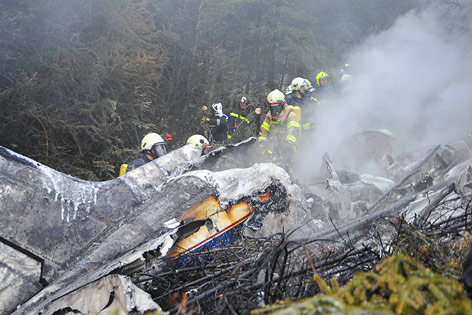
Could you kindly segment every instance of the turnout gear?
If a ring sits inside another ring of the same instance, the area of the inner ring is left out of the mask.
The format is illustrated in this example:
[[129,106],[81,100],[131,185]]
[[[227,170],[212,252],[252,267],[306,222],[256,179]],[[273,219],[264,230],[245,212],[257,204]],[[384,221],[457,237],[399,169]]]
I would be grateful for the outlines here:
[[303,112],[301,122],[302,120],[302,129],[306,130],[315,128],[315,124],[313,123],[314,119],[315,113],[319,106],[319,102],[317,96],[316,89],[310,86],[305,93],[302,106],[303,106]]
[[[285,99],[288,105],[298,106],[305,111],[308,110],[308,111],[317,103],[317,99],[313,97],[313,93],[315,90],[311,84],[309,80],[299,77],[292,80],[292,84],[290,85],[291,89],[285,96]],[[296,88],[300,89],[302,87],[306,88],[303,92],[296,90]]]
[[221,103],[214,103],[211,107],[211,115],[208,121],[208,125],[210,129],[211,138],[210,141],[224,142],[227,138],[228,131],[227,120],[228,118],[223,112]]
[[118,176],[121,176],[128,172],[129,172],[137,168],[142,166],[151,161],[155,159],[150,156],[150,155],[147,154],[142,157],[138,158],[134,160],[128,164],[122,164],[121,168],[120,169],[120,175]]
[[238,104],[233,108],[231,110],[228,115],[229,116],[228,121],[228,139],[231,139],[237,128],[242,126],[247,127],[251,121],[247,118],[248,114],[247,106],[249,103],[248,99],[244,95],[240,100]]
[[199,147],[202,150],[202,154],[206,154],[206,153],[210,147],[209,144],[209,142],[204,136],[196,134],[188,138],[187,142],[185,143]]
[[260,141],[260,146],[262,149],[262,154],[267,153],[271,154],[272,152],[271,148],[264,149],[265,146],[269,141],[276,146],[283,147],[290,147],[294,152],[296,145],[297,137],[300,133],[300,126],[299,119],[295,112],[290,107],[285,104],[285,97],[283,93],[278,90],[273,90],[267,97],[267,102],[269,105],[271,110],[266,115],[264,121],[261,126],[258,140]]
[[291,105],[303,107],[303,106],[307,99],[306,94],[308,90],[311,86],[311,83],[307,80],[303,78],[299,77],[295,77],[292,81],[289,89],[286,90],[288,90],[286,94],[286,104]]
[[166,154],[166,151],[164,139],[156,133],[149,133],[142,139],[141,144],[141,152],[144,153],[144,156],[137,159],[128,164],[122,164],[120,168],[119,176],[121,176],[128,172],[145,164],[157,158]]
[[296,93],[292,91],[286,95],[286,103],[289,105],[304,107],[303,106],[306,100],[304,94],[299,95],[302,97],[297,97]]
[[245,126],[249,125],[251,121],[247,118],[247,111],[245,111],[239,108],[234,108],[229,112],[228,127],[228,134],[231,139],[231,135],[235,132],[238,127],[242,125]]
[[314,93],[310,93],[313,95],[313,99],[315,99],[319,102],[321,100],[323,100],[329,96],[333,92],[331,84],[330,75],[325,72],[322,71],[317,74],[315,78],[316,79],[316,83],[317,85],[315,90]]
[[[286,103],[291,106],[292,110],[294,110],[299,118],[299,120],[302,124],[302,129],[309,129],[314,126],[310,122],[313,118],[313,116],[318,104],[318,100],[314,96],[314,89],[310,81],[300,77],[292,79],[292,83],[290,86],[290,91],[286,95]],[[298,91],[302,87],[306,88],[302,91]]]

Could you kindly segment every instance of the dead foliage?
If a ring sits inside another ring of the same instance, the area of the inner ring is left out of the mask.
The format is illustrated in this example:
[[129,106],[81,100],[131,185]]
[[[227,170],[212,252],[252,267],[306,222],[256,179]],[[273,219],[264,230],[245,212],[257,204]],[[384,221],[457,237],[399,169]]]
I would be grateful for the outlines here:
[[[386,257],[399,254],[412,257],[430,269],[447,277],[437,281],[451,281],[459,279],[462,271],[461,267],[472,240],[468,231],[471,223],[470,197],[459,201],[449,198],[437,203],[432,212],[438,219],[420,224],[415,223],[407,224],[403,216],[382,218],[375,229],[388,226],[396,231],[388,242],[377,233],[371,231],[365,233],[364,238],[354,243],[345,238],[340,241],[335,239],[314,239],[294,241],[290,239],[290,233],[281,233],[268,238],[242,238],[232,244],[220,243],[218,248],[205,248],[198,252],[194,252],[175,260],[164,261],[164,268],[155,269],[151,266],[133,275],[134,282],[150,294],[161,307],[172,314],[182,313],[182,309],[201,314],[247,314],[253,310],[282,301],[296,301],[322,293],[333,292],[333,288],[342,287],[351,280],[356,272],[370,272]],[[363,280],[358,280],[355,290],[370,290],[362,286]],[[331,287],[319,285],[331,279]]]

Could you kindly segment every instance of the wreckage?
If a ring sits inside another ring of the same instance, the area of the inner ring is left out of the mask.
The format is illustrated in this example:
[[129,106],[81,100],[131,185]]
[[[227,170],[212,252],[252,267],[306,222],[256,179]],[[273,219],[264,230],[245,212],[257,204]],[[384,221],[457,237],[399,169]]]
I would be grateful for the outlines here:
[[[253,139],[202,156],[198,148],[185,146],[116,179],[104,182],[89,182],[68,176],[5,148],[0,148],[0,203],[2,214],[0,221],[0,260],[1,264],[0,313],[39,313],[43,314],[98,313],[162,310],[156,298],[145,291],[152,285],[152,281],[135,281],[144,271],[154,279],[158,278],[166,263],[185,264],[186,257],[205,250],[230,244],[239,238],[268,238],[281,233],[291,240],[302,240],[305,248],[316,251],[328,241],[335,242],[337,249],[349,244],[354,249],[359,242],[366,243],[382,218],[402,215],[410,222],[438,224],[450,216],[467,216],[468,207],[461,206],[472,194],[472,137],[467,136],[463,140],[394,156],[389,145],[378,147],[379,138],[384,145],[392,136],[384,131],[364,133],[361,138],[370,140],[354,148],[365,160],[376,165],[377,174],[361,173],[338,168],[343,154],[325,155],[320,175],[303,182],[296,182],[285,169],[272,163],[251,164],[245,159]],[[268,268],[241,274],[232,284],[253,276],[255,282],[248,287],[255,289],[280,280],[282,273],[280,269],[261,283],[260,273]],[[240,270],[243,263],[264,265],[262,251],[252,250],[248,257],[227,270]],[[194,301],[217,293],[223,283],[203,294],[186,284],[185,289]],[[458,203],[454,213],[449,210],[433,211],[436,205],[447,200]],[[342,274],[332,261],[330,275]],[[258,295],[257,299],[267,301],[270,290]],[[387,240],[391,235],[384,233],[382,240]],[[321,268],[320,262],[314,262],[315,268]]]

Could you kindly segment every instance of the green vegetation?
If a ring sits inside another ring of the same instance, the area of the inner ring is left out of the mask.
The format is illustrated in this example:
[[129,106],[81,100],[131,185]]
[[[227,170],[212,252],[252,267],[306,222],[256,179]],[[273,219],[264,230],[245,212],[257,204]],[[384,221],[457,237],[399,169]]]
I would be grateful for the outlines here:
[[166,0],[162,1],[104,0],[40,0],[36,1],[1,1],[0,9],[0,144],[66,173],[88,180],[104,180],[116,177],[120,163],[132,160],[137,153],[142,136],[148,132],[171,133],[174,139],[168,146],[172,149],[182,145],[190,134],[203,132],[200,120],[202,116],[201,107],[217,101],[223,103],[227,112],[236,98],[243,93],[251,98],[254,107],[263,104],[265,94],[272,88],[284,88],[294,76],[304,76],[310,79],[320,70],[331,72],[335,78],[347,51],[372,33],[377,33],[389,27],[397,17],[412,8],[413,4],[408,0],[315,1],[303,0],[296,2],[281,0]]
[[251,312],[252,315],[263,314],[470,314],[472,310],[472,303],[466,295],[460,283],[454,279],[442,276],[433,272],[410,257],[400,254],[388,258],[376,267],[376,272],[358,273],[345,287],[339,288],[336,281],[332,279],[330,288],[317,274],[314,277],[324,295],[318,296],[295,302],[284,302],[277,305],[273,305],[261,310],[255,310]]

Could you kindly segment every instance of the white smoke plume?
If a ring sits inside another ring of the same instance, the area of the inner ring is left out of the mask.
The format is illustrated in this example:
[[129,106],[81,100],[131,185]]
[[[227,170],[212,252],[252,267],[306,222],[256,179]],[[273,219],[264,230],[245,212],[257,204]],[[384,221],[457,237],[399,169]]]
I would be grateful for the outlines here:
[[335,152],[347,136],[367,130],[388,129],[397,136],[396,149],[409,149],[431,144],[441,144],[456,140],[472,131],[472,32],[447,32],[444,27],[444,20],[436,11],[426,10],[421,12],[413,11],[399,18],[390,29],[369,38],[349,55],[354,81],[333,97],[322,102],[316,117],[318,125],[302,162],[302,168],[309,168],[315,173],[321,164],[323,152]]

